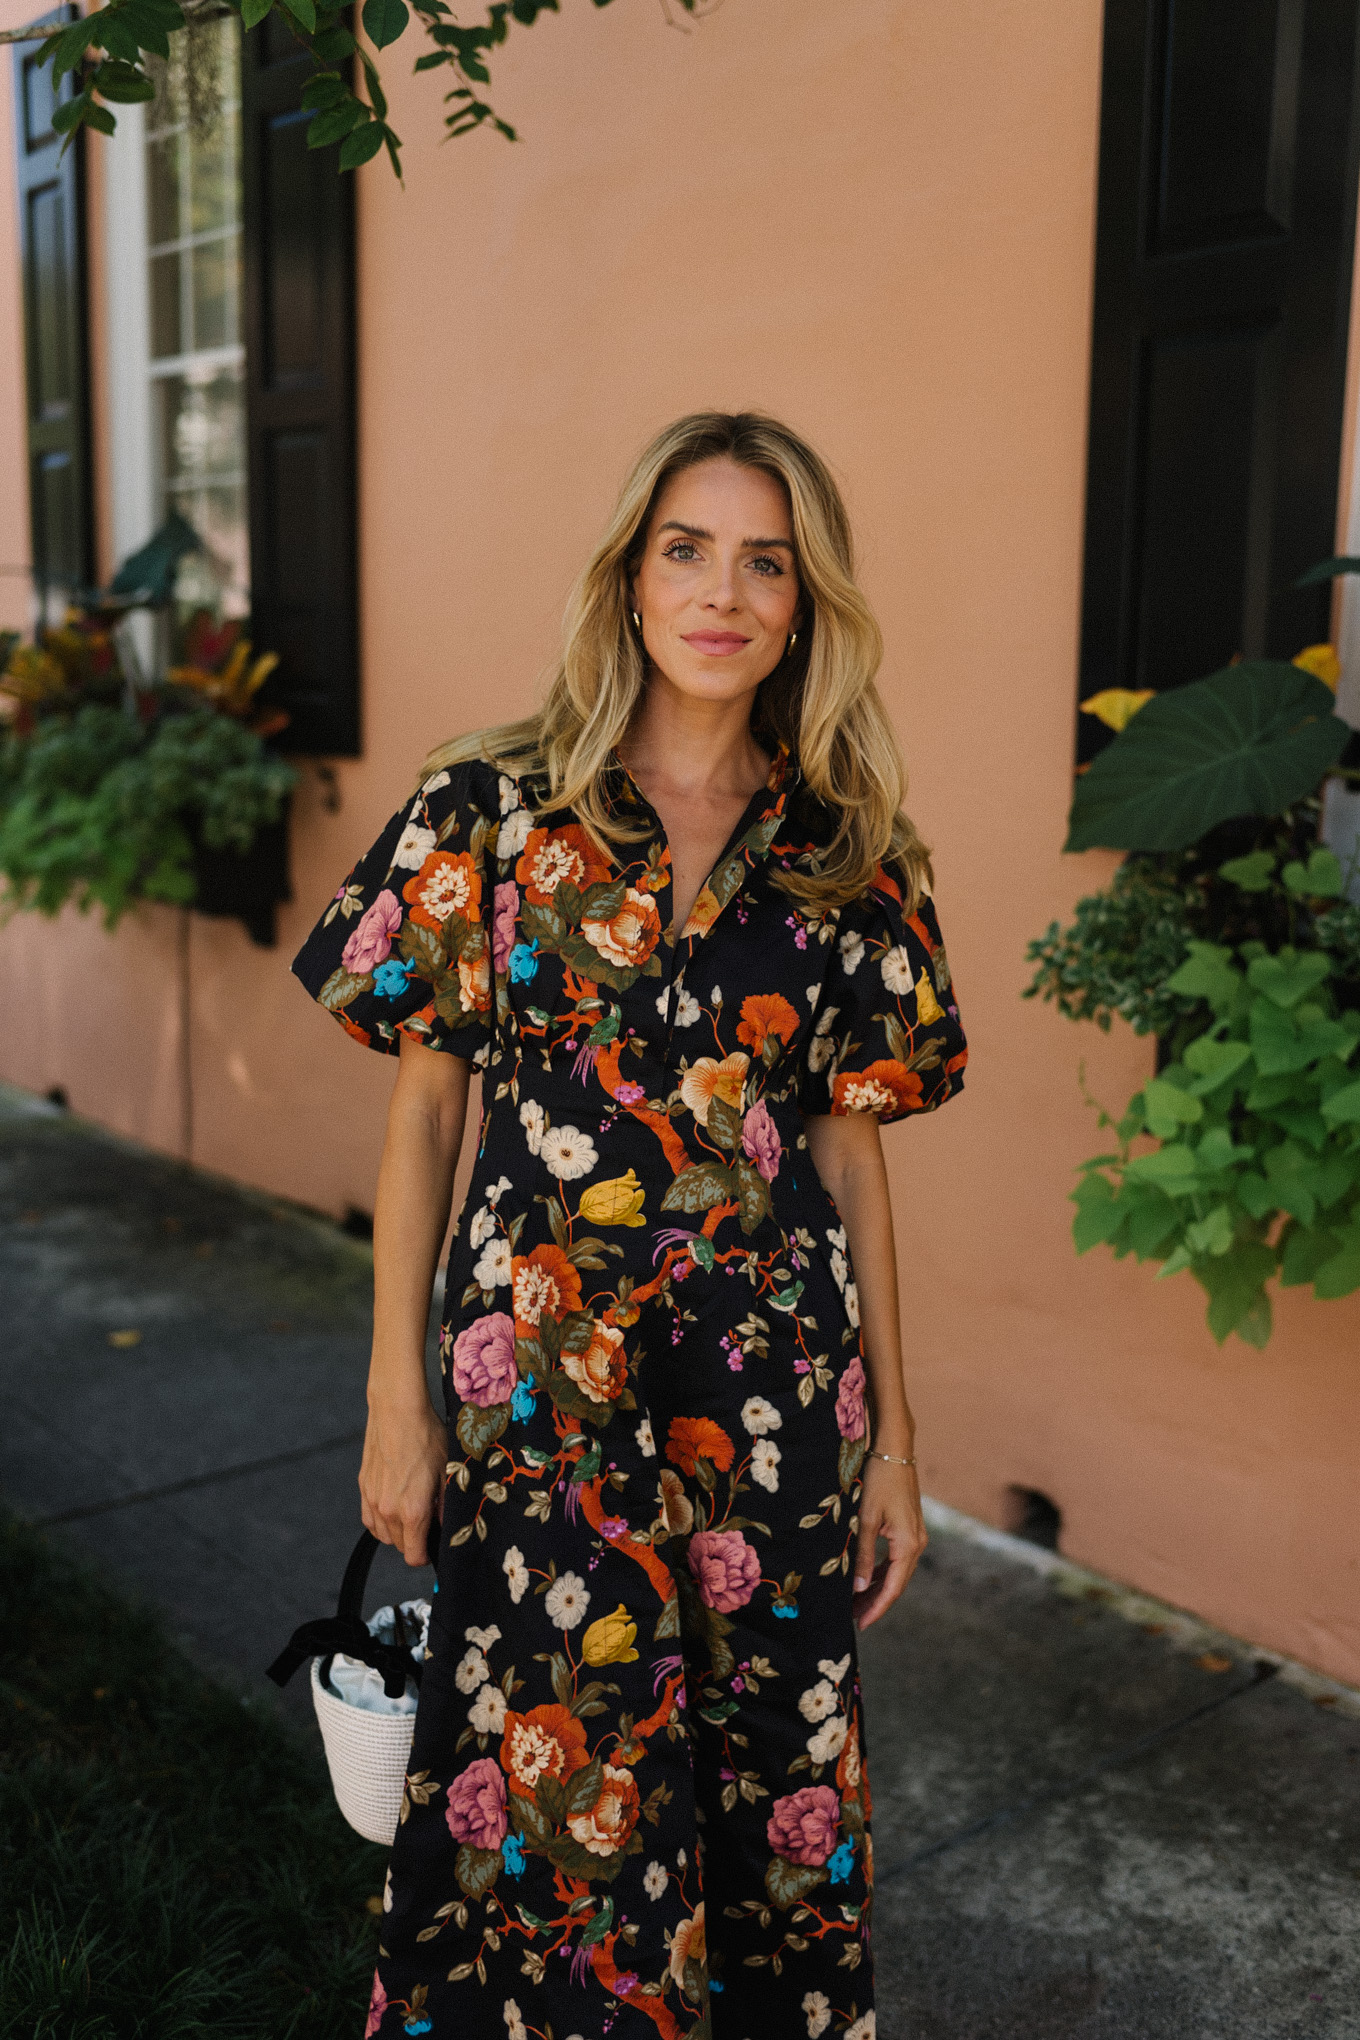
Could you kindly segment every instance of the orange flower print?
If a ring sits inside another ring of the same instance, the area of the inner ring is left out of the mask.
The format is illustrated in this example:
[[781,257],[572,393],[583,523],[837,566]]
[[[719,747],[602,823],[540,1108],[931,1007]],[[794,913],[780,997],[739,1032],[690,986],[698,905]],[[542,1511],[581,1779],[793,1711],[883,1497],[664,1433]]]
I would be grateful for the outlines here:
[[484,944],[480,953],[477,957],[460,956],[457,965],[462,1003],[466,1010],[479,1012],[489,1011],[491,1004],[491,974],[489,953]]
[[565,881],[580,889],[609,878],[608,866],[582,828],[573,823],[553,830],[539,829],[531,831],[516,867],[516,876],[530,901],[538,905],[550,905],[558,886]]
[[774,1034],[784,1045],[791,1041],[798,1028],[798,1016],[791,1004],[780,994],[755,995],[747,996],[741,1007],[741,1017],[736,1029],[736,1038],[750,1047],[754,1055],[761,1055],[768,1035]]
[[733,1463],[734,1443],[717,1423],[706,1417],[689,1418],[677,1417],[670,1422],[665,1455],[688,1476],[695,1475],[697,1459],[709,1460],[719,1471],[727,1471]]
[[608,920],[583,918],[582,932],[589,943],[608,961],[621,968],[636,968],[646,963],[661,937],[661,923],[655,903],[648,893],[629,887],[618,913]]
[[586,1727],[561,1704],[542,1704],[523,1714],[507,1710],[499,1761],[508,1775],[510,1791],[532,1800],[539,1777],[546,1776],[562,1781],[587,1764]]
[[832,1115],[839,1116],[866,1112],[892,1117],[908,1111],[923,1109],[922,1078],[895,1060],[881,1060],[870,1064],[863,1072],[837,1074],[833,1087]]
[[615,1855],[626,1844],[640,1816],[640,1794],[632,1771],[605,1763],[603,1769],[601,1791],[595,1805],[588,1812],[569,1818],[567,1825],[574,1838],[592,1854],[599,1856]]
[[699,1057],[682,1076],[679,1087],[682,1100],[700,1123],[707,1125],[709,1108],[716,1095],[735,1110],[740,1110],[749,1057],[738,1051],[719,1061],[711,1057]]
[[579,1309],[581,1304],[580,1276],[565,1253],[553,1243],[543,1243],[534,1247],[529,1256],[513,1256],[511,1264],[511,1286],[517,1337],[532,1337],[543,1315],[558,1321],[568,1312]]
[[457,913],[470,922],[479,919],[481,903],[481,879],[471,854],[436,851],[426,857],[418,872],[403,887],[403,896],[412,906],[411,920],[439,934],[450,916]]
[[623,1333],[596,1319],[589,1343],[583,1353],[564,1352],[560,1355],[562,1368],[590,1400],[601,1404],[614,1401],[621,1394],[627,1379],[627,1365],[623,1350]]

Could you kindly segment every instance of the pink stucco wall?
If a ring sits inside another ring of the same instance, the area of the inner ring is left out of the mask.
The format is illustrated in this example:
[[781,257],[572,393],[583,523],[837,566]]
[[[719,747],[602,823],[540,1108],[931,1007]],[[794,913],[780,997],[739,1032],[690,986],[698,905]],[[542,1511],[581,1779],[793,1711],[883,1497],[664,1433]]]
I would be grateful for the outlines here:
[[[1284,1296],[1269,1351],[1214,1347],[1194,1285],[1070,1249],[1066,1192],[1098,1135],[1078,1082],[1120,1104],[1149,1070],[1149,1045],[1078,1029],[1021,1000],[1025,940],[1107,876],[1113,859],[1059,855],[1071,781],[1101,8],[1090,0],[865,0],[830,10],[817,0],[733,0],[687,35],[642,0],[599,13],[576,0],[501,53],[495,95],[526,139],[439,144],[436,89],[389,60],[395,123],[407,141],[404,191],[376,164],[359,179],[365,758],[338,766],[343,807],[331,816],[309,771],[296,809],[294,906],[277,953],[254,951],[236,927],[195,919],[191,936],[196,1160],[328,1209],[369,1204],[390,1066],[355,1049],[287,980],[289,949],[407,787],[424,748],[448,732],[528,706],[551,654],[563,598],[632,448],[661,421],[695,406],[757,404],[783,414],[818,441],[842,474],[889,650],[882,680],[913,770],[912,810],[937,851],[939,903],[975,1052],[963,1101],[886,1139],[899,1221],[909,1370],[927,1489],[976,1515],[1000,1521],[1009,1483],[1040,1487],[1062,1506],[1071,1555],[1343,1677],[1360,1680],[1360,1306]],[[56,929],[21,919],[0,934],[0,1074],[36,1088],[64,1083],[77,1109],[162,1146],[179,1138],[175,916],[150,910],[111,939],[69,915]],[[2,379],[0,439],[13,439],[14,386]],[[6,546],[22,545],[22,510],[7,502]],[[0,281],[0,321],[12,320],[10,272]]]

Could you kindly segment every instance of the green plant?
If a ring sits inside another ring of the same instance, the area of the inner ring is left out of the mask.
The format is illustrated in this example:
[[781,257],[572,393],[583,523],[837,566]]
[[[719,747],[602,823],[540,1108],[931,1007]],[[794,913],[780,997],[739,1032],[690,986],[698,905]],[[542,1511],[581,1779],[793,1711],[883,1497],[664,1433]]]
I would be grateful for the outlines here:
[[260,828],[276,820],[297,775],[293,767],[268,751],[257,733],[208,707],[163,711],[151,723],[93,702],[66,716],[45,718],[29,736],[7,733],[0,741],[0,868],[7,907],[56,914],[70,898],[84,911],[98,904],[110,929],[138,898],[190,905],[195,897],[195,838],[211,849],[247,850]]
[[[80,89],[56,111],[53,126],[68,135],[84,124],[110,135],[117,127],[113,106],[154,99],[155,83],[145,67],[146,56],[169,57],[171,36],[229,9],[239,15],[244,29],[255,28],[272,13],[311,54],[316,70],[303,92],[302,106],[311,116],[306,136],[310,148],[339,145],[339,168],[354,169],[386,149],[394,171],[400,176],[400,138],[391,127],[378,69],[353,31],[361,19],[364,37],[376,52],[390,46],[405,34],[413,9],[433,46],[416,61],[415,70],[453,72],[445,98],[445,126],[451,137],[488,125],[511,141],[518,135],[479,93],[490,81],[487,59],[506,40],[511,25],[532,26],[541,13],[558,12],[559,0],[493,0],[480,23],[461,25],[444,0],[364,0],[361,9],[319,0],[220,0],[110,0],[61,29],[25,29],[2,32],[0,41],[44,40],[39,61],[52,63],[54,82],[71,72],[79,75]],[[356,94],[350,77],[356,56],[363,72],[367,99]],[[674,0],[691,17],[703,12],[709,0]],[[612,0],[592,0],[598,9]]]
[[1077,782],[1067,847],[1112,846],[1131,852],[1107,889],[1078,902],[1071,925],[1053,924],[1027,951],[1037,971],[1025,995],[1054,1002],[1065,1015],[1109,1028],[1116,1015],[1158,1041],[1157,1070],[1118,1118],[1100,1112],[1119,1145],[1081,1165],[1073,1233],[1080,1254],[1099,1244],[1195,1277],[1208,1294],[1208,1325],[1220,1343],[1232,1332],[1260,1347],[1271,1335],[1271,1281],[1333,1299],[1360,1289],[1360,908],[1344,897],[1348,874],[1319,840],[1321,776],[1337,766],[1352,738],[1318,672],[1337,670],[1329,647],[1313,646],[1298,664],[1245,662],[1164,697],[1109,693],[1086,705],[1119,732]]
[[[1188,1269],[1208,1292],[1208,1325],[1220,1343],[1232,1332],[1261,1347],[1270,1335],[1272,1310],[1265,1284],[1278,1275],[1283,1287],[1311,1283],[1318,1298],[1337,1298],[1360,1288],[1360,1084],[1351,1063],[1360,1040],[1360,1007],[1339,1002],[1337,963],[1324,950],[1248,941],[1233,945],[1190,939],[1186,957],[1161,989],[1204,1018],[1176,1054],[1143,1086],[1115,1127],[1119,1148],[1082,1164],[1073,1240],[1082,1254],[1101,1242],[1140,1260],[1159,1259],[1164,1277]],[[1316,849],[1309,861],[1278,870],[1271,852],[1257,852],[1223,866],[1219,875],[1248,894],[1274,893],[1286,907],[1296,899],[1320,900],[1340,893],[1343,874],[1332,853]],[[1133,1152],[1144,1134],[1158,1141],[1155,1149]]]

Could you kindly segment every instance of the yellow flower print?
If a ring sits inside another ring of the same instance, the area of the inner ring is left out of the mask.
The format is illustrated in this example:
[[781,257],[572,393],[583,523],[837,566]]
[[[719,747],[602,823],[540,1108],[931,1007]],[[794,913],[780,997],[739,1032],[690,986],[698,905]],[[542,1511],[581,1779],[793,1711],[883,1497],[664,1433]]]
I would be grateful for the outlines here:
[[594,1667],[636,1661],[639,1655],[634,1646],[638,1626],[630,1619],[625,1605],[621,1602],[613,1613],[599,1618],[588,1627],[584,1636],[582,1650],[585,1661]]
[[1332,692],[1336,693],[1341,673],[1340,662],[1335,648],[1329,643],[1321,643],[1306,648],[1293,658],[1292,664],[1310,673],[1327,685]]
[[701,1123],[707,1124],[709,1107],[715,1094],[734,1109],[740,1109],[749,1058],[739,1051],[729,1055],[720,1062],[711,1057],[700,1057],[689,1068],[681,1079],[679,1087],[683,1102]]
[[923,967],[915,987],[918,1022],[923,1025],[929,1025],[943,1017],[943,1010],[938,1001],[927,970]]
[[645,1192],[637,1177],[635,1170],[630,1166],[625,1175],[594,1184],[581,1196],[578,1214],[592,1224],[642,1227],[646,1222],[642,1214]]

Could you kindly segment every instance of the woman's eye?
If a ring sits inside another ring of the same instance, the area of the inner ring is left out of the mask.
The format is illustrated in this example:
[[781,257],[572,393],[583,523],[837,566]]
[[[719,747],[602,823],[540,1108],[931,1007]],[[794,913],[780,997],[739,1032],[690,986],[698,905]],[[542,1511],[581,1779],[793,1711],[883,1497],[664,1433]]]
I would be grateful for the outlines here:
[[665,549],[664,557],[683,561],[687,561],[698,557],[697,550],[690,541],[681,539],[675,541]]
[[770,577],[781,575],[783,571],[782,563],[772,556],[759,556],[751,561],[752,568],[763,576]]

